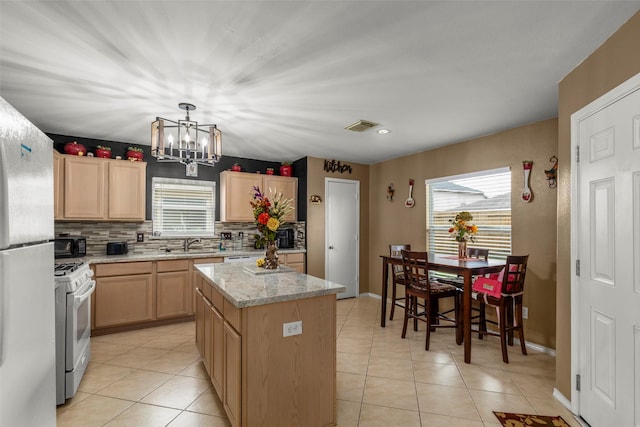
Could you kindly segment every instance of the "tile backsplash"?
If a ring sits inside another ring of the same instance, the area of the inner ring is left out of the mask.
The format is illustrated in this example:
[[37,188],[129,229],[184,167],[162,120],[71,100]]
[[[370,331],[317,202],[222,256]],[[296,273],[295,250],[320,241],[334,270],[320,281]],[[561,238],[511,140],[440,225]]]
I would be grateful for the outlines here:
[[[157,253],[167,249],[171,250],[182,251],[184,238],[169,239],[152,237],[152,221],[146,221],[142,223],[134,222],[81,222],[55,221],[55,235],[66,234],[84,236],[87,240],[87,256],[105,255],[107,242],[124,241],[128,243],[129,253],[134,254],[142,254]],[[192,244],[189,249],[193,251],[218,250],[221,241],[219,233],[230,232],[233,239],[225,241],[227,250],[250,250],[254,248],[254,235],[257,229],[253,223],[228,223],[216,222],[214,228],[217,237],[211,238],[202,238],[201,242]],[[287,227],[295,228],[295,249],[306,249],[306,223],[302,221],[295,223],[287,223]],[[144,233],[144,242],[138,242],[137,238],[138,233]],[[240,231],[244,234],[243,239],[238,238]],[[194,234],[193,238],[200,237]]]

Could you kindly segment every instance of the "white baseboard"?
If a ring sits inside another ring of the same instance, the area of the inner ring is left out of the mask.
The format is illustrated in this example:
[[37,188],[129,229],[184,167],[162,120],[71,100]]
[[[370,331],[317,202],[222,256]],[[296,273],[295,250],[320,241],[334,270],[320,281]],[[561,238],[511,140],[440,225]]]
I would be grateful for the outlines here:
[[570,411],[572,410],[571,405],[571,401],[564,396],[557,388],[554,388],[552,394],[566,409]]
[[[553,349],[534,343],[527,342],[526,347],[536,351],[544,353],[550,355],[554,357],[556,356],[556,351]],[[519,339],[515,338],[514,339],[514,346],[516,341],[519,345]]]
[[580,426],[585,427],[591,427],[585,422],[578,416],[572,412],[572,405],[571,401],[567,399],[564,395],[555,388],[554,389],[552,395],[560,403],[571,413],[575,422],[579,423]]

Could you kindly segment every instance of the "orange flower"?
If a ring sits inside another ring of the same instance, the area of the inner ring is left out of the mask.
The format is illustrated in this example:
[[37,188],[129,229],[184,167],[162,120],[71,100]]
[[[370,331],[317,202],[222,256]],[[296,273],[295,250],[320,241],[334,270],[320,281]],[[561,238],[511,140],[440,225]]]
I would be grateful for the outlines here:
[[266,225],[270,218],[269,214],[265,212],[262,212],[258,217],[257,221],[261,224]]

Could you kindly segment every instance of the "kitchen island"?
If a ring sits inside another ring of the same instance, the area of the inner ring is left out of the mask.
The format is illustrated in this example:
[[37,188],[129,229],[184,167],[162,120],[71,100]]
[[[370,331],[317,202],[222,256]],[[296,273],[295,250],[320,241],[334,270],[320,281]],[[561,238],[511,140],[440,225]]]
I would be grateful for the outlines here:
[[196,264],[196,344],[213,385],[220,398],[232,426],[333,426],[336,422],[336,294],[345,290],[344,286],[282,267],[275,273],[256,268],[254,263]]

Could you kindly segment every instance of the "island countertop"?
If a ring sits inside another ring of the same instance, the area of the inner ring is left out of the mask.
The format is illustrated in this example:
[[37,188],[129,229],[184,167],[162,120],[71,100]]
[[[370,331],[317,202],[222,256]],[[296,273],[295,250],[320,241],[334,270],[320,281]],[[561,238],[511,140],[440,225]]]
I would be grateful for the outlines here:
[[230,302],[236,307],[240,308],[294,300],[344,292],[346,287],[336,283],[305,274],[299,273],[289,267],[280,267],[277,272],[267,272],[263,269],[257,269],[254,262],[240,263],[197,264],[194,266],[212,286],[216,289]]

